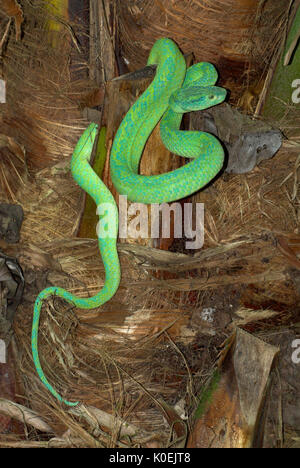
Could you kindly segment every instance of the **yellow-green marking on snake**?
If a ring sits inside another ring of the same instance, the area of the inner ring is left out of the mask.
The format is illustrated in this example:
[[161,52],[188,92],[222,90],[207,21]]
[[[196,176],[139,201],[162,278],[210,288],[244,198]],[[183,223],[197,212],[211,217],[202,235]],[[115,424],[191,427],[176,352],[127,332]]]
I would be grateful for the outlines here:
[[[161,203],[174,201],[190,195],[206,185],[216,176],[223,166],[224,156],[222,145],[214,136],[203,132],[179,131],[183,112],[209,108],[224,101],[227,92],[222,88],[214,86],[217,80],[217,73],[212,64],[202,62],[186,69],[185,59],[177,46],[172,40],[164,38],[156,41],[149,55],[148,64],[158,65],[153,82],[131,108],[123,120],[116,134],[110,156],[111,178],[118,192],[134,202],[149,203]],[[120,266],[117,252],[118,212],[114,198],[105,185],[92,169],[89,163],[94,141],[97,133],[97,125],[90,124],[78,141],[71,160],[71,171],[75,180],[94,200],[97,206],[108,203],[113,229],[109,230],[109,235],[98,237],[99,248],[105,270],[105,283],[98,295],[88,298],[79,298],[59,287],[46,288],[39,294],[35,302],[32,329],[32,354],[39,377],[51,393],[59,400],[70,406],[75,406],[79,402],[71,402],[62,398],[45,376],[40,363],[38,352],[38,332],[40,313],[43,301],[53,295],[60,297],[76,307],[83,309],[90,309],[98,307],[110,300],[117,290],[120,282]],[[143,176],[138,174],[139,163],[146,141],[160,119],[161,138],[170,151],[193,160],[176,170],[161,175]]]

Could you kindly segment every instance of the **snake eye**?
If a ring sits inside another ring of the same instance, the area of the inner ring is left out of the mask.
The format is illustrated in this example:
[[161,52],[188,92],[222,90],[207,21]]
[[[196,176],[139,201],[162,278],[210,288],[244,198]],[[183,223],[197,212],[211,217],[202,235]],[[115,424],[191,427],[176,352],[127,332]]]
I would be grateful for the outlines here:
[[209,98],[210,100],[214,99],[214,95],[210,95]]

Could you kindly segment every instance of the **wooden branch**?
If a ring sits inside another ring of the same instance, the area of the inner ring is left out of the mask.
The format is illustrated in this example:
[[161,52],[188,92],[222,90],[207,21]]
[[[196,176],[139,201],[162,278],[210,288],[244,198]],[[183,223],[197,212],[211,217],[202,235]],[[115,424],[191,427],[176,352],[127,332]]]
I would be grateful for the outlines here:
[[0,413],[13,418],[19,421],[24,424],[27,424],[43,432],[50,433],[48,434],[54,433],[54,430],[39,416],[33,411],[29,409],[24,406],[8,400],[0,398]]
[[106,8],[107,0],[90,0],[90,78],[96,82],[99,86],[104,82],[111,80],[115,76],[116,68],[116,64],[113,40],[109,28],[108,9]]

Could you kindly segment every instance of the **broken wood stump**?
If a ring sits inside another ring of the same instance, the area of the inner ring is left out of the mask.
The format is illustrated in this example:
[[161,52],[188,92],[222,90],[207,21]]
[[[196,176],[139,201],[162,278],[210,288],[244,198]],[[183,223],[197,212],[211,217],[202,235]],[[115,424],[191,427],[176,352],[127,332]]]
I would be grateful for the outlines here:
[[263,446],[266,396],[270,388],[271,372],[275,358],[280,350],[240,329],[236,332],[228,342],[219,363],[219,368],[215,372],[208,388],[202,394],[195,416],[196,421],[187,444],[187,448],[259,448]]

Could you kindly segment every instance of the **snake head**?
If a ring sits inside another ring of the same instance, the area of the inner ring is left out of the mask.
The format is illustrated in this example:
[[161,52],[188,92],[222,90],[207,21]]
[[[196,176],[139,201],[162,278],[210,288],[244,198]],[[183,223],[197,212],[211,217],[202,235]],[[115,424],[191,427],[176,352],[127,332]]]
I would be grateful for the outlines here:
[[181,88],[175,91],[171,96],[169,100],[169,105],[172,110],[177,113],[184,113],[193,111],[202,110],[212,107],[223,102],[225,99],[227,93],[225,89],[220,87],[214,86],[193,86],[186,88]]

